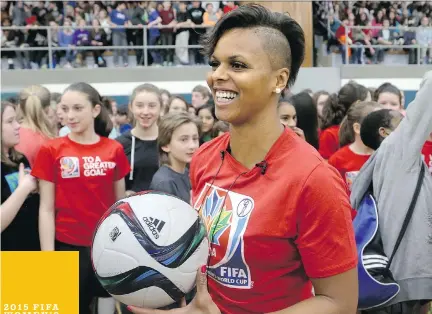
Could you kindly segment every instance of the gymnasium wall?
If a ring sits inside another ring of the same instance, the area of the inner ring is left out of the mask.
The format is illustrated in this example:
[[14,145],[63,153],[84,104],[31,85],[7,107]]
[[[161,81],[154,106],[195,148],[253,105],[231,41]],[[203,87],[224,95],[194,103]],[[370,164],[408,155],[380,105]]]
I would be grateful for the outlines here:
[[242,1],[242,3],[258,3],[266,7],[275,12],[287,13],[295,20],[299,23],[303,30],[305,35],[305,59],[302,66],[305,67],[312,67],[313,63],[313,22],[312,1]]
[[[188,101],[193,87],[199,84],[206,85],[205,78],[209,68],[204,66],[203,67],[137,68],[76,69],[72,70],[67,69],[32,71],[24,70],[2,71],[1,92],[1,99],[16,95],[21,88],[33,84],[42,84],[54,92],[62,92],[70,84],[75,82],[84,81],[92,84],[99,90],[102,95],[116,98],[119,103],[126,103],[134,87],[143,83],[152,83],[173,93],[183,95]],[[413,99],[425,72],[432,70],[432,66],[375,66],[355,67],[348,66],[339,68],[301,68],[298,79],[291,91],[295,93],[307,88],[314,90],[312,91],[325,90],[335,93],[342,85],[350,80],[355,80],[368,87],[377,87],[384,82],[391,82],[405,92],[406,105]]]

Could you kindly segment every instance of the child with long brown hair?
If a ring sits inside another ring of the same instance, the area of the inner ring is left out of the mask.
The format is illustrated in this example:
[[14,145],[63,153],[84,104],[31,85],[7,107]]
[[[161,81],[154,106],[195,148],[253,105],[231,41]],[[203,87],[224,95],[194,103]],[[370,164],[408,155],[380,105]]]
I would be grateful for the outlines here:
[[360,134],[362,121],[367,115],[373,111],[380,109],[379,104],[375,102],[357,102],[351,106],[340,126],[339,135],[339,144],[341,148],[331,156],[328,162],[338,170],[347,184],[348,188],[350,188],[355,177],[363,165],[368,159],[373,152],[374,151],[362,142]]
[[363,86],[354,82],[349,82],[342,87],[337,94],[331,94],[323,108],[321,130],[319,141],[319,152],[324,159],[328,159],[340,148],[339,143],[339,132],[340,124],[351,106],[353,104],[357,101],[366,101],[371,100],[371,96],[368,90]]
[[[39,181],[41,199],[39,213],[40,236],[41,250],[46,251],[79,251],[79,313],[85,314],[90,312],[89,307],[93,297],[109,297],[95,277],[91,263],[90,254],[90,248],[94,231],[99,220],[105,212],[115,201],[125,197],[125,182],[124,178],[129,171],[130,167],[121,145],[112,139],[107,138],[112,128],[112,122],[98,92],[90,85],[86,83],[74,83],[67,88],[61,98],[61,108],[63,112],[68,126],[71,131],[67,136],[57,138],[49,141],[42,146],[36,158],[32,173]],[[114,312],[114,301],[110,299],[104,299],[99,301],[99,306],[111,307],[106,311]]]
[[36,189],[37,184],[35,179],[29,175],[24,174],[29,170],[29,163],[26,157],[17,151],[14,147],[20,142],[20,125],[18,121],[15,106],[11,103],[1,101],[1,138],[2,142],[1,161],[1,251],[36,251],[40,250],[38,238],[38,217],[39,195],[31,193]]
[[48,117],[48,114],[51,109],[51,96],[48,89],[39,85],[32,85],[22,90],[19,95],[19,102],[18,113],[22,122],[20,130],[20,136],[21,140],[16,149],[24,154],[32,165],[41,146],[48,140],[56,136],[55,129]]

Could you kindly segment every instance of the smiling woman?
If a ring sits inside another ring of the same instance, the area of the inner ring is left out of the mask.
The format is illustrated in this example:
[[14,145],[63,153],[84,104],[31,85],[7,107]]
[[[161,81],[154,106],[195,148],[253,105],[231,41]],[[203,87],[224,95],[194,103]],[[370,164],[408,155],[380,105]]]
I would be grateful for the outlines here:
[[[315,150],[291,130],[280,123],[277,106],[281,91],[295,82],[304,54],[304,34],[298,23],[288,16],[280,13],[274,13],[259,5],[244,5],[232,11],[220,19],[204,41],[204,47],[212,67],[206,79],[214,97],[216,118],[230,123],[230,132],[202,145],[191,160],[190,173],[194,208],[199,211],[208,228],[211,250],[207,264],[199,271],[197,283],[197,293],[192,302],[182,309],[176,309],[174,313],[297,313],[348,314],[355,313],[357,304],[357,258],[349,204],[345,186],[338,173],[323,160]],[[132,308],[135,313],[152,313],[152,311]]]

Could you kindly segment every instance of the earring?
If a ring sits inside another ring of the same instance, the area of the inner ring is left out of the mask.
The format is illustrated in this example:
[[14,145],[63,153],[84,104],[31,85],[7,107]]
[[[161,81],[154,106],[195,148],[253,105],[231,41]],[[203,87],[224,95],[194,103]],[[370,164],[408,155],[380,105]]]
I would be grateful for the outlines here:
[[276,88],[275,91],[275,93],[280,94],[281,93],[281,89],[280,88]]

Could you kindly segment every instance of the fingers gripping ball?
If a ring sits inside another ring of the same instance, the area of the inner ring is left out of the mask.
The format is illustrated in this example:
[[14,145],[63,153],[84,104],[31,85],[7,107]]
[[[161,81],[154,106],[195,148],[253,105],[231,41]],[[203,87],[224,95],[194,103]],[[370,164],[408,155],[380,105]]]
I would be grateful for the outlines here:
[[114,204],[101,219],[96,229],[91,250],[93,267],[97,277],[105,289],[116,299],[124,304],[149,308],[159,308],[180,301],[183,296],[191,291],[195,285],[196,274],[198,269],[207,262],[209,247],[205,226],[197,212],[187,203],[173,196],[152,191],[140,193],[123,199]]

